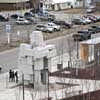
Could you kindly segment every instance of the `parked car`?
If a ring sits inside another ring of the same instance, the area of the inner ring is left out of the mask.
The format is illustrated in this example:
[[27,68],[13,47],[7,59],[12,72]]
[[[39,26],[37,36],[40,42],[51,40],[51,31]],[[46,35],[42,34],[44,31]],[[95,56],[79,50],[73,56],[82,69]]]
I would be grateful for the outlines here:
[[41,20],[50,21],[50,22],[55,20],[55,16],[53,14],[49,14],[48,11],[44,11],[46,12],[38,12],[37,14],[38,16]]
[[47,23],[46,25],[50,27],[54,28],[54,31],[60,31],[60,25],[55,25],[57,24],[50,22],[52,23]]
[[35,15],[31,12],[25,12],[24,15],[26,17],[34,17]]
[[97,22],[97,18],[95,16],[91,15],[86,15],[83,17],[88,18],[93,22]]
[[54,28],[50,27],[46,25],[44,25],[40,24],[42,25],[38,25],[36,26],[36,30],[38,30],[44,32],[50,32],[50,33],[54,32]]
[[96,11],[96,7],[92,5],[90,6],[86,9],[87,14],[88,13],[92,13]]
[[92,25],[94,26],[90,26],[92,27],[88,29],[88,31],[92,31],[96,33],[100,32],[100,26]]
[[75,34],[71,37],[73,37],[74,41],[81,41],[86,40],[91,38],[91,34],[93,33],[87,30],[82,30],[77,32],[79,33],[77,34]]
[[48,17],[46,16],[38,16],[39,19],[41,19],[41,21],[48,21]]
[[97,21],[100,21],[100,16],[95,16],[97,19]]
[[12,14],[10,17],[13,19],[17,19],[19,15],[17,14]]
[[76,18],[72,20],[73,25],[74,24],[81,25],[86,25],[87,23],[87,21],[81,18]]
[[63,27],[64,28],[71,28],[72,26],[72,24],[68,23],[65,21],[60,21],[56,20],[52,22],[54,22],[54,23]]
[[34,17],[25,17],[26,19],[32,23],[36,24],[37,23]]
[[97,22],[98,20],[98,18],[94,15],[87,15],[93,18],[92,19],[96,20],[94,21]]
[[80,33],[84,33],[85,35],[85,33],[89,35],[90,37],[91,34],[95,34],[95,32],[94,31],[82,30],[77,32]]
[[86,12],[89,13],[93,13],[94,11],[94,9],[90,8],[86,9]]
[[8,19],[8,18],[3,17],[5,16],[0,15],[0,21],[4,22],[9,20]]
[[91,28],[96,28],[100,29],[100,26],[94,25],[92,25]]
[[51,14],[49,14],[48,17],[48,21],[54,21],[55,20],[55,16]]
[[18,17],[16,21],[16,24],[23,25],[27,25],[32,24],[30,21],[24,18],[20,18]]
[[92,21],[88,18],[82,17],[83,20],[88,24],[92,23]]

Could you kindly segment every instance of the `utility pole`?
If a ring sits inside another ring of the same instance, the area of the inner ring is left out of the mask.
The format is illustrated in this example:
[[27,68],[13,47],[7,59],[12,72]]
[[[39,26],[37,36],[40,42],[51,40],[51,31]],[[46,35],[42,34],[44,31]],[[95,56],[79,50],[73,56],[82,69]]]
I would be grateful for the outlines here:
[[77,44],[77,60],[79,57],[79,45],[78,38],[76,42]]
[[85,12],[85,8],[86,0],[83,0],[83,15]]
[[48,70],[48,100],[49,100],[49,68]]
[[23,100],[25,100],[25,96],[24,93],[25,95],[24,86],[24,74],[22,74],[22,80],[23,92]]
[[79,43],[80,35],[78,34],[74,37],[76,41],[76,45],[77,55],[76,54],[78,60],[79,56]]
[[30,0],[30,3],[35,10],[38,9],[39,9],[40,0]]
[[11,40],[11,26],[8,22],[8,24],[6,24],[5,28],[7,35],[7,43],[10,44]]

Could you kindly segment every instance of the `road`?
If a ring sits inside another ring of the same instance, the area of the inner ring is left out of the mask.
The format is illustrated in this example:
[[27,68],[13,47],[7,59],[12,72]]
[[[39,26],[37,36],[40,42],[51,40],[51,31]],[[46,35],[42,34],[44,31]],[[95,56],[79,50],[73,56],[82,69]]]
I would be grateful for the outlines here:
[[[9,69],[17,68],[18,53],[18,48],[13,49],[8,51],[5,51],[0,53],[0,65],[3,66],[3,72],[5,72],[9,71]],[[75,44],[72,39],[70,35],[66,35],[68,36],[59,37],[54,39],[48,40],[47,39],[46,44],[52,44],[56,45],[58,55],[63,53],[68,52],[69,48],[68,50],[69,46],[70,46],[71,49],[75,49],[75,47],[76,49]]]
[[5,51],[0,53],[0,64],[3,68],[3,72],[5,72],[9,70],[11,68],[12,69],[17,67],[18,51],[18,48],[13,49],[8,51]]

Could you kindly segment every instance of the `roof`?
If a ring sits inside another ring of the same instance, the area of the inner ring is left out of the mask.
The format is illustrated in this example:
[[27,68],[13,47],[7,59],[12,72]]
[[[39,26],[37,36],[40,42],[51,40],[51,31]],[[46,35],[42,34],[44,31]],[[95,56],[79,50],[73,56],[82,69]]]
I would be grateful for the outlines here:
[[91,39],[84,41],[83,41],[79,43],[84,44],[93,45],[100,44],[100,37],[98,37],[96,38]]

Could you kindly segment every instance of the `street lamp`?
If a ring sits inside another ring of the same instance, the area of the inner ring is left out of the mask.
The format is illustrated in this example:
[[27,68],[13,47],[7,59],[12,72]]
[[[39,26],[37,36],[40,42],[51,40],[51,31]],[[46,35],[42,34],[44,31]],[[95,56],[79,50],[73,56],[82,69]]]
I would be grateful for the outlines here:
[[25,91],[24,87],[25,89],[24,84],[24,74],[21,70],[22,81],[22,85],[23,95],[23,100],[25,100]]
[[48,100],[49,100],[49,68],[48,70]]
[[6,28],[5,26],[6,30],[5,28],[7,35],[7,41],[9,45],[11,41],[11,32],[10,34],[11,30],[11,25],[10,24],[6,24]]
[[75,42],[76,40],[76,44],[77,56],[77,60],[79,57],[79,51],[78,53],[79,49],[79,45],[80,35],[79,34],[75,34],[73,35]]

